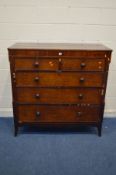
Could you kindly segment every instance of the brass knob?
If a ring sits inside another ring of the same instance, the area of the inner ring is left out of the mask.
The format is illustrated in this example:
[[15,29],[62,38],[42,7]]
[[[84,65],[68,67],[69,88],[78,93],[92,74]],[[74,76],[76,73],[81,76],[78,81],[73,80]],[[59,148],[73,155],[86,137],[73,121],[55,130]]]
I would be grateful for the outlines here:
[[80,80],[81,84],[82,83],[85,81],[84,77],[81,77]]
[[35,67],[38,67],[39,66],[39,62],[36,61],[34,64]]
[[38,110],[36,113],[37,118],[39,115],[40,117],[40,112]]
[[81,64],[81,68],[84,68],[86,65],[83,61]]
[[79,99],[83,99],[83,94],[79,94],[78,98],[79,96]]
[[38,98],[40,97],[40,94],[35,94],[35,97]]
[[82,112],[78,111],[80,112],[77,112],[77,114],[79,117],[82,116]]
[[35,77],[34,81],[35,79],[35,82],[37,82],[39,81],[39,77]]

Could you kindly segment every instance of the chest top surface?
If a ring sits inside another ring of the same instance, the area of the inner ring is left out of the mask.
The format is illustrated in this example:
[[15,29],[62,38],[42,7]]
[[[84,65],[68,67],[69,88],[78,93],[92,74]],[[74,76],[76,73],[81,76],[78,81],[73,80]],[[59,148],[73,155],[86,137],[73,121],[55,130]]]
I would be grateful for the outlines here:
[[29,50],[27,49],[42,50],[77,50],[82,51],[80,50],[84,51],[88,50],[93,51],[112,51],[111,49],[102,44],[88,43],[17,43],[8,48],[10,50],[14,49],[18,50],[18,49],[20,50],[25,49]]

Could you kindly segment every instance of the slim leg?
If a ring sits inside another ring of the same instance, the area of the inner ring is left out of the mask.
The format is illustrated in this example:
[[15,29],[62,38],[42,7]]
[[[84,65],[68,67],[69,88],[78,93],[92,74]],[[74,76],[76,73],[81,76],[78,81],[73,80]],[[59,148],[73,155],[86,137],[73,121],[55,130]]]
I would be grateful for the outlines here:
[[18,126],[17,122],[14,122],[14,136],[16,137],[18,133]]
[[16,137],[18,133],[18,119],[16,109],[17,109],[17,105],[13,102],[13,112],[14,126],[14,136]]
[[101,137],[102,128],[102,124],[100,124],[97,126],[98,130],[98,136]]
[[18,122],[16,116],[14,116],[14,136],[16,137],[18,133]]
[[105,104],[104,103],[101,107],[101,118],[100,116],[101,120],[98,125],[97,127],[98,129],[98,136],[101,137],[102,129],[102,123],[103,119],[104,109]]

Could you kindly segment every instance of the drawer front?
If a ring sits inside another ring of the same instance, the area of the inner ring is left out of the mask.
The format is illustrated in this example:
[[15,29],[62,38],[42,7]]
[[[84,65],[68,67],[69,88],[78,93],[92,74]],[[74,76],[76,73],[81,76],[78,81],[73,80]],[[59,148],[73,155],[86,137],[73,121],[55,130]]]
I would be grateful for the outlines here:
[[83,87],[99,87],[103,86],[105,75],[106,74],[100,73],[71,73],[67,72],[63,73],[54,73],[46,72],[48,73],[42,72],[37,73],[35,72],[17,72],[16,77],[16,85],[19,86],[35,86],[52,87],[60,86],[67,87],[78,87],[76,86]]
[[17,106],[17,110],[18,114],[19,122],[53,122],[51,123],[58,122],[94,122],[99,122],[100,118],[100,114],[101,108],[97,107],[86,107],[68,106],[58,106],[60,105],[54,106],[32,105],[19,105],[21,106]]
[[72,57],[73,55],[73,57],[84,58],[104,58],[106,53],[105,51],[97,51],[83,50],[42,50],[44,51],[40,50],[42,51],[39,50],[38,52],[38,56],[58,56],[62,57],[65,56],[69,57],[68,56]]
[[65,59],[61,59],[61,69],[63,70],[67,70],[82,71],[103,71],[105,68],[105,59],[98,58],[94,58],[92,59],[88,58],[84,59],[86,58],[80,59],[82,58],[78,59],[74,58],[68,58],[70,59],[63,58]]
[[58,59],[56,58],[52,59],[54,58],[45,58],[37,59],[33,57],[32,59],[32,57],[28,58],[23,57],[21,58],[22,57],[17,57],[15,60],[15,70],[51,70],[53,71],[58,70]]
[[55,58],[46,57],[48,58],[42,57],[41,57],[37,59],[33,57],[34,58],[30,57],[28,58],[22,57],[18,57],[16,58],[15,59],[15,69],[18,70],[50,70],[55,71],[59,69],[60,67],[60,69],[65,71],[69,70],[76,71],[103,71],[105,68],[105,59],[101,58],[92,58],[94,59],[88,58],[77,58],[71,57],[65,58],[59,57],[61,58]]
[[67,88],[68,89],[61,88],[63,89],[55,88],[57,89],[53,88],[17,88],[16,92],[17,92],[16,98],[17,102],[24,103],[36,103],[53,104],[70,104],[83,103],[96,104],[100,104],[102,101],[102,90],[98,88],[90,88],[86,89],[82,88],[76,89],[78,88],[74,89],[75,88],[71,89]]
[[56,50],[58,49],[51,50],[53,49],[49,50],[45,50],[47,49],[42,50],[38,49],[40,50],[36,49],[38,50],[32,49],[12,49],[14,50],[10,50],[9,54],[13,56],[14,56],[14,58],[18,56],[23,57],[28,57],[32,56],[37,57],[43,56],[42,57],[48,56],[53,57],[51,56],[60,57],[58,56],[62,57],[64,56],[83,58],[104,58],[107,53],[106,51],[94,51],[86,50],[80,51],[82,50],[78,51],[80,50]]

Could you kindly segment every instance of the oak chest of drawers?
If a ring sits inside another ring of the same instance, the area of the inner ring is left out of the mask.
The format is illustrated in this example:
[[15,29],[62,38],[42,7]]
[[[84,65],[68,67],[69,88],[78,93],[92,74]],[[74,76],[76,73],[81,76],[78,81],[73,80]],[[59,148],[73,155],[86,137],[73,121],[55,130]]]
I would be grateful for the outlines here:
[[18,43],[8,48],[9,54],[10,65],[11,73],[12,87],[13,101],[13,106],[15,135],[17,135],[18,129],[20,126],[27,125],[35,125],[47,127],[47,126],[54,127],[65,127],[69,126],[73,127],[80,125],[88,125],[97,127],[99,136],[101,135],[101,132],[103,117],[105,102],[105,96],[107,81],[108,74],[109,64],[111,60],[111,50],[103,45],[99,44],[50,44],[30,43],[24,44]]

